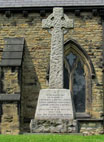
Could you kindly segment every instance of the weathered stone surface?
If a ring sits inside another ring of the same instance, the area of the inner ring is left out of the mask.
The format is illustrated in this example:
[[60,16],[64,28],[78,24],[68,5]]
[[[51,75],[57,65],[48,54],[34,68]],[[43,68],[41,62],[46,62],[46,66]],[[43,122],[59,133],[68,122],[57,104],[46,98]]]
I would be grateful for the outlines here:
[[102,122],[96,121],[97,122],[92,121],[94,122],[80,122],[79,124],[80,130],[79,131],[85,135],[92,135],[97,134],[95,135],[102,134],[103,134],[103,127]]
[[34,133],[77,133],[78,131],[78,127],[77,127],[78,125],[76,120],[69,120],[71,121],[67,120],[62,120],[58,119],[54,120],[56,119],[52,120],[52,119],[50,120],[31,120],[30,127],[31,132]]
[[17,52],[22,52],[23,50],[23,45],[20,45],[16,44],[18,45],[12,44],[10,45],[8,44],[4,46],[6,47],[2,50],[5,52],[5,51],[8,52],[14,52],[12,51]]
[[21,59],[2,59],[0,66],[21,66],[21,61],[22,63]]
[[24,38],[22,37],[14,37],[16,38],[5,37],[4,40],[5,40],[5,44],[9,45],[13,45],[11,44],[16,45],[23,45],[24,43]]
[[1,78],[1,82],[2,86],[0,91],[1,95],[5,93],[6,94],[20,94],[20,83],[19,85],[20,81],[19,83],[20,79],[19,81],[20,77],[19,79],[20,73],[20,68],[18,67],[10,68],[12,67],[5,67],[3,68],[2,69],[1,73],[3,76]]
[[20,94],[0,94],[0,101],[20,101]]
[[[36,109],[37,100],[39,93],[40,88],[48,88],[48,83],[46,79],[46,72],[48,68],[49,62],[50,53],[51,41],[51,36],[47,31],[42,29],[42,18],[39,13],[29,13],[28,17],[27,18],[21,17],[23,16],[19,13],[13,14],[10,19],[6,18],[3,14],[0,14],[1,18],[0,23],[1,30],[0,28],[0,59],[1,61],[2,52],[5,46],[4,38],[7,37],[24,37],[26,42],[26,45],[24,53],[24,60],[22,70],[22,85],[21,108],[21,128],[23,132],[29,132],[29,126],[30,122],[25,122],[25,119],[30,120],[34,118],[34,112]],[[101,19],[99,16],[95,17],[93,17],[91,12],[81,12],[81,16],[77,17],[72,13],[66,12],[67,16],[75,20],[74,27],[74,29],[68,31],[64,38],[64,41],[69,41],[67,40],[72,39],[78,42],[80,46],[84,49],[91,59],[95,69],[96,75],[96,79],[92,80],[92,93],[87,95],[92,97],[91,106],[93,107],[89,107],[89,105],[87,105],[87,101],[89,101],[89,98],[86,98],[86,110],[90,115],[91,113],[91,118],[93,118],[97,119],[101,117],[101,113],[103,112],[103,98],[103,79],[102,81],[103,75],[102,69],[98,66],[101,65],[102,53],[102,30]],[[15,92],[15,86],[17,91],[18,91],[18,83],[13,83],[12,84],[10,80],[12,79],[12,83],[15,77],[16,79],[18,75],[11,74],[10,72],[6,72],[6,76],[5,83],[6,91],[11,94],[13,92]],[[90,133],[96,133],[100,132],[96,127],[96,130],[92,129]],[[88,124],[85,121],[86,125],[86,126],[84,130],[83,128],[83,132],[85,131],[89,132],[86,128]],[[32,25],[29,25],[29,21],[31,17],[32,20],[33,18]],[[51,14],[47,13],[46,17]],[[101,86],[96,85],[99,83]],[[70,48],[72,46],[70,46],[66,48]],[[82,124],[80,127],[84,128],[83,127]],[[16,23],[15,26],[12,24]]]
[[22,60],[23,51],[24,45],[24,38],[7,38],[3,39],[5,40],[5,48],[3,50],[2,57],[1,61],[0,66],[21,66]]
[[3,52],[2,57],[2,59],[22,59],[22,54],[24,53],[20,52]]
[[[2,67],[1,70],[1,75],[2,73],[1,80],[0,84],[2,84],[2,86],[0,90],[0,102],[2,102],[2,106],[1,104],[2,109],[1,124],[1,133],[4,134],[18,134],[20,130],[19,127],[19,106],[18,102],[20,101],[20,84],[19,84],[21,80],[19,80],[19,75],[21,75],[20,68],[18,67],[13,67],[15,68],[9,67]],[[3,95],[2,93],[3,91]]]
[[2,107],[2,112],[3,114],[1,120],[1,133],[4,134],[13,134],[14,135],[19,134],[19,119],[18,110],[17,103],[9,104],[8,102],[7,104],[3,104]]
[[[69,128],[68,131],[66,127],[68,125],[66,124],[63,125],[62,119],[63,120],[70,120],[70,122],[73,121],[74,117],[74,113],[73,108],[71,95],[69,90],[63,89],[63,59],[64,61],[63,54],[63,42],[64,38],[63,36],[66,31],[63,30],[63,28],[68,28],[73,27],[73,22],[71,19],[71,24],[70,26],[70,21],[66,15],[64,15],[63,10],[63,8],[54,8],[53,10],[53,14],[50,15],[47,19],[48,20],[43,20],[43,28],[52,28],[52,31],[49,32],[52,34],[51,43],[51,48],[50,67],[49,86],[50,89],[46,89],[40,90],[37,107],[35,116],[35,120],[51,120],[55,121],[56,119],[60,119],[61,121],[60,125],[58,125],[55,129],[51,126],[56,124],[52,123],[54,124],[50,123],[48,127],[43,127],[43,124],[42,126],[42,130],[41,127],[37,130],[39,133],[39,129],[42,132],[61,132],[59,131],[66,132],[71,131],[73,130]],[[29,124],[33,127],[30,127],[32,132],[34,128],[36,130],[35,126],[31,124]],[[36,127],[40,127],[38,123]],[[33,122],[34,121],[30,122],[33,123]]]
[[[57,8],[53,8],[53,12],[48,18],[43,20],[42,23],[42,27],[48,29],[50,30],[48,31],[52,34],[51,43],[51,47],[50,64],[50,70],[49,83],[49,87],[52,88],[57,88],[55,89],[63,88],[63,48],[64,40],[64,36],[63,36],[67,31],[66,29],[73,28],[73,20],[69,19],[63,12],[63,8],[59,8],[59,7]],[[65,28],[65,31],[64,29]]]
[[45,120],[56,119],[63,119],[61,120],[65,119],[70,120],[74,119],[73,103],[72,100],[70,92],[70,90],[64,89],[43,89],[41,90],[40,91],[38,101],[35,117],[36,120],[43,120],[47,119]]

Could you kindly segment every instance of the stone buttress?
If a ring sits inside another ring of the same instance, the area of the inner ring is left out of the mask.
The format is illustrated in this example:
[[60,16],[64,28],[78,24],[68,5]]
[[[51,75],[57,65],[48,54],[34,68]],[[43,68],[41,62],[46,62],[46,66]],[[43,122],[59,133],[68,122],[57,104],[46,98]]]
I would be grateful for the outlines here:
[[1,112],[1,134],[18,134],[20,130],[19,131],[20,123],[20,105],[21,87],[21,70],[23,53],[24,43],[24,38],[6,38],[4,39],[5,43],[5,46],[3,50],[1,62],[0,67],[0,73],[1,71],[0,78],[0,96]]

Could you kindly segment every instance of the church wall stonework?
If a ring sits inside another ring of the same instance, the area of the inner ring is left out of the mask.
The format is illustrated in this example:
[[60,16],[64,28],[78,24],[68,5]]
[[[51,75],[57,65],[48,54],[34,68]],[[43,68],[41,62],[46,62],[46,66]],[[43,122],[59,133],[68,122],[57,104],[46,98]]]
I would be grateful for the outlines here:
[[19,129],[20,125],[19,127],[19,123],[18,108],[18,104],[16,103],[11,103],[13,104],[9,103],[5,103],[3,104],[2,105],[2,112],[3,114],[1,120],[1,127],[0,125],[1,129],[1,134],[7,134],[14,135],[19,134],[20,130]]
[[[19,121],[19,115],[18,104],[15,100],[14,102],[12,101],[0,101],[1,104],[2,102],[2,111],[1,118],[0,129],[2,134],[19,134],[20,131],[19,128],[20,130],[19,126],[20,128]],[[3,67],[5,68],[1,68],[0,73],[1,73],[0,80],[1,78],[0,83],[0,94],[7,94],[13,96],[15,95],[13,94],[20,94],[20,86],[18,78],[19,78],[19,73],[21,72],[18,72],[19,68],[18,67],[11,69],[11,67]]]
[[[1,59],[3,49],[4,47],[4,38],[7,37],[24,37],[25,39],[25,46],[23,60],[22,69],[22,73],[21,96],[21,103],[20,124],[20,128],[21,132],[29,132],[29,126],[30,120],[34,118],[35,111],[37,103],[37,101],[40,89],[43,89],[48,88],[48,85],[46,77],[49,64],[50,56],[51,39],[51,35],[46,30],[42,29],[42,19],[46,19],[50,13],[46,14],[46,16],[42,18],[40,15],[39,13],[29,13],[28,17],[26,18],[20,13],[15,13],[9,18],[5,17],[5,15],[1,14],[0,17],[0,57]],[[75,16],[73,13],[65,13],[69,18],[74,19],[74,28],[70,30],[69,31],[64,37],[65,42],[66,41],[70,39],[76,40],[86,52],[89,56],[94,66],[95,72],[96,75],[94,79],[92,79],[92,94],[90,94],[92,99],[91,108],[89,108],[91,116],[91,118],[96,119],[100,119],[103,112],[103,85],[102,58],[102,31],[101,18],[97,16],[97,17],[92,16],[92,13],[88,12],[84,13],[81,13],[80,17]],[[80,124],[80,129],[81,133],[86,131],[86,127],[90,128],[95,129],[92,125],[88,124],[88,122],[84,122],[84,125]],[[10,84],[10,79],[9,77],[6,81],[7,84]],[[15,113],[15,109],[12,109],[13,113]],[[2,121],[4,121],[4,119],[1,115]],[[9,71],[8,70],[7,75],[9,75]],[[8,108],[8,105],[4,106]],[[99,127],[100,125],[102,123],[99,123]],[[102,131],[102,127],[100,131],[98,132]],[[3,109],[5,108],[2,105]],[[2,129],[4,129],[3,126]],[[95,124],[96,126],[96,121]],[[84,130],[85,127],[85,131]]]

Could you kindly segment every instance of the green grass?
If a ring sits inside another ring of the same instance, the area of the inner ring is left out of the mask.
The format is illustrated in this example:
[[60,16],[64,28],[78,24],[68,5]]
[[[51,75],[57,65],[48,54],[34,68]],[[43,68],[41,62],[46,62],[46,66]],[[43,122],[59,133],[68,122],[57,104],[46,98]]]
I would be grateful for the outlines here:
[[104,135],[94,136],[86,136],[70,135],[60,135],[56,134],[58,135],[50,134],[46,135],[45,133],[45,135],[39,134],[40,135],[36,134],[38,135],[19,135],[15,136],[7,135],[0,135],[0,142],[104,142]]

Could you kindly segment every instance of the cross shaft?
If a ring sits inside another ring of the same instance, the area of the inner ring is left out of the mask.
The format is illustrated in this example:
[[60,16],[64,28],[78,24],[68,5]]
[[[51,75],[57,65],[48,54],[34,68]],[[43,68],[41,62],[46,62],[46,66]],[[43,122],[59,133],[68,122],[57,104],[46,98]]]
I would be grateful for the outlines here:
[[46,29],[49,29],[49,31],[51,34],[52,35],[51,40],[51,48],[50,63],[50,67],[49,84],[49,88],[52,89],[62,89],[63,87],[63,50],[64,38],[64,34],[66,30],[66,29],[73,28],[73,20],[69,19],[63,12],[63,8],[59,7],[58,8],[54,8],[53,11],[53,12],[48,18],[43,20],[42,23],[42,27]]

